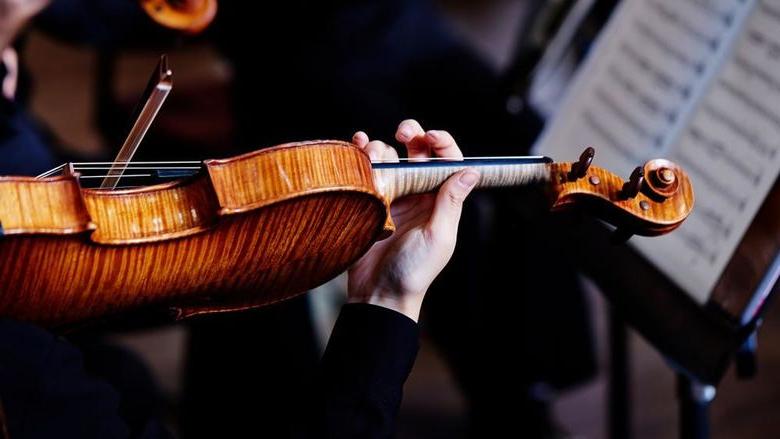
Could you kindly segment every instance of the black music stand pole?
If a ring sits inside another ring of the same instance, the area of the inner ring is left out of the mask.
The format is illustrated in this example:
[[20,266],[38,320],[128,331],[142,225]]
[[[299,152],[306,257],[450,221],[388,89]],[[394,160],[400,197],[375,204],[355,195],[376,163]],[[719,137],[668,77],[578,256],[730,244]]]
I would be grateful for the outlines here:
[[[752,302],[742,317],[742,324],[751,331],[741,347],[735,354],[736,369],[738,377],[742,379],[749,379],[755,376],[757,367],[756,355],[757,345],[757,336],[756,332],[768,303],[772,297],[780,274],[780,251],[778,251],[755,291]],[[693,380],[686,375],[678,372],[677,379],[677,393],[680,406],[679,411],[680,416],[679,423],[680,439],[709,439],[709,407],[716,394],[716,390],[714,386]]]
[[609,439],[629,439],[631,435],[630,378],[628,346],[628,330],[624,320],[611,306],[608,311],[609,353],[608,402]]
[[686,375],[682,373],[677,373],[677,393],[679,404],[679,435],[680,439],[709,439],[710,434],[709,430],[709,407],[716,394],[716,390],[714,386],[707,384],[703,384],[690,378]]

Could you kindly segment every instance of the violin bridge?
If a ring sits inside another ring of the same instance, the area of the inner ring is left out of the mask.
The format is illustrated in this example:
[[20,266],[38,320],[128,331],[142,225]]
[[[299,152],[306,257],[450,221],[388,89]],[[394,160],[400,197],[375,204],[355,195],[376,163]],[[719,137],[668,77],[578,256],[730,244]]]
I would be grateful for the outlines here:
[[72,162],[67,162],[63,167],[61,171],[61,175],[66,176],[71,176],[78,177],[78,175],[75,170]]

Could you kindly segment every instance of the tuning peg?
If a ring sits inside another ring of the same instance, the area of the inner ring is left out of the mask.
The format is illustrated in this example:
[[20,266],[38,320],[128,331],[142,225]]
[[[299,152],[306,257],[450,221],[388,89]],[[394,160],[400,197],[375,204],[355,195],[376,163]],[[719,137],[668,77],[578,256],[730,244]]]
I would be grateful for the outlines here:
[[665,163],[661,160],[655,160],[645,166],[645,181],[650,194],[660,201],[664,200],[672,196],[677,192],[679,185],[679,181],[673,169],[669,167],[669,164]]
[[644,174],[643,167],[639,166],[640,167],[635,168],[630,177],[628,181],[623,185],[621,193],[624,197],[629,198],[633,198],[637,196],[641,189],[644,182]]
[[593,160],[595,154],[595,150],[591,147],[587,147],[582,153],[579,158],[578,162],[573,164],[570,171],[568,175],[569,180],[576,180],[582,178],[586,175],[589,168]]

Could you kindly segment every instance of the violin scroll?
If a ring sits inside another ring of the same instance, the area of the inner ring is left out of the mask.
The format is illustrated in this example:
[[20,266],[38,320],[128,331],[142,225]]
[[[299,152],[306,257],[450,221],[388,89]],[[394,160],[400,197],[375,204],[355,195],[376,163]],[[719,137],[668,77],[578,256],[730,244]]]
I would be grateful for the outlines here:
[[140,0],[140,4],[143,9],[154,21],[163,26],[191,34],[196,34],[204,30],[213,20],[216,14],[217,8],[217,0]]
[[[580,175],[583,161],[582,156],[579,162],[571,163],[552,163],[553,182],[551,193],[553,200],[552,210],[559,210],[580,206],[586,207],[602,219],[617,227],[621,236],[630,236],[634,234],[649,236],[661,235],[675,229],[689,216],[694,204],[694,194],[689,177],[681,167],[671,161],[663,159],[654,159],[635,169],[627,182],[614,174],[596,166],[587,166],[584,175]],[[592,155],[586,150],[583,154],[590,162]]]
[[648,162],[644,167],[644,174],[645,188],[648,195],[659,201],[662,201],[676,194],[679,189],[680,181],[677,174],[683,171],[676,164],[664,159],[656,159]]

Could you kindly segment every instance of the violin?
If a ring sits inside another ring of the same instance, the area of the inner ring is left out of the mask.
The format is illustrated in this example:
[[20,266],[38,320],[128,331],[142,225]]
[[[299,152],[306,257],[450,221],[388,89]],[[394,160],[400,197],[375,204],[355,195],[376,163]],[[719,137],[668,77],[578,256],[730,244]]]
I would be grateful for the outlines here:
[[123,179],[157,177],[168,181],[139,187],[87,188],[82,185],[111,167],[94,163],[63,165],[42,177],[0,176],[0,316],[33,322],[46,327],[61,327],[152,306],[168,306],[179,319],[206,313],[252,308],[284,300],[320,285],[344,271],[376,242],[393,233],[394,226],[389,207],[393,200],[409,195],[433,191],[449,176],[467,166],[480,168],[480,188],[537,185],[548,193],[552,211],[585,208],[627,234],[660,235],[677,228],[691,212],[695,198],[688,175],[677,165],[664,159],[651,160],[635,170],[628,181],[591,164],[595,151],[588,147],[577,162],[559,164],[546,157],[471,158],[460,161],[436,159],[372,163],[362,150],[349,142],[322,140],[286,144],[225,159],[182,163],[135,162],[125,167]]
[[217,0],[139,0],[140,5],[145,12],[157,23],[165,27],[191,34],[196,34],[204,30],[213,20],[217,11]]

